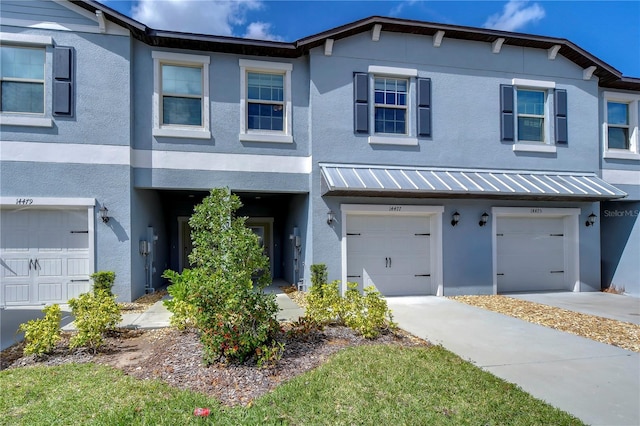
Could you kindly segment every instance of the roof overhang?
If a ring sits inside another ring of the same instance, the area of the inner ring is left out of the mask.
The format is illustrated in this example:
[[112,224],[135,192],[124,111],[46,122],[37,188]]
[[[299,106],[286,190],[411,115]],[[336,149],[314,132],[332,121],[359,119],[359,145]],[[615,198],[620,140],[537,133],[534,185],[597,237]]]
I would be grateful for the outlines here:
[[333,164],[321,163],[320,167],[323,178],[323,195],[342,196],[375,196],[409,198],[469,198],[547,200],[600,201],[623,198],[628,195],[591,173],[568,172],[471,169],[453,168],[438,168],[367,165]]

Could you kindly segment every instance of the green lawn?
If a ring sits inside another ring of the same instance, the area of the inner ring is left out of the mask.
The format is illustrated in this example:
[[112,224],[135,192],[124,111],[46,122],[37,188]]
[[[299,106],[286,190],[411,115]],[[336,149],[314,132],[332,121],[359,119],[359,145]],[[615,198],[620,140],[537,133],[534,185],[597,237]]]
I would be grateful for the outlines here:
[[[0,371],[0,424],[15,425],[94,424],[113,425],[252,424],[339,425],[343,424],[374,425],[462,425],[581,425],[579,420],[536,399],[515,387],[479,369],[440,347],[410,348],[379,345],[353,348],[340,352],[320,368],[298,377],[258,400],[250,407],[224,408],[214,399],[196,393],[176,390],[158,381],[139,381],[111,368],[92,364],[24,368]],[[194,407],[211,407],[210,418],[195,418],[193,412]]]

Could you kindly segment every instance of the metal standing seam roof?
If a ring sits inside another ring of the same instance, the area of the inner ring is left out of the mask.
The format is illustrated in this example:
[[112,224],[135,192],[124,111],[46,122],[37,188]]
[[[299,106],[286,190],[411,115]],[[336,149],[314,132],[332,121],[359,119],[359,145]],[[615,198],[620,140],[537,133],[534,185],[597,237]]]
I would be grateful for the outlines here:
[[440,197],[451,195],[477,197],[491,197],[545,199],[567,199],[602,200],[624,198],[627,194],[593,174],[583,173],[500,170],[408,167],[368,165],[320,164],[321,171],[327,187],[325,193],[333,195],[351,195],[368,193],[378,195],[409,196],[429,196]]

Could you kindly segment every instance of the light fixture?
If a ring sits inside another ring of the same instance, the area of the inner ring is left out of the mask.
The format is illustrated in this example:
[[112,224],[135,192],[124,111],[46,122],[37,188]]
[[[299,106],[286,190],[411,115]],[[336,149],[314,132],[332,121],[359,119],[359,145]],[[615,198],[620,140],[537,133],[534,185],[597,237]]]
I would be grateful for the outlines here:
[[102,218],[103,223],[108,223],[110,219],[110,218],[108,215],[108,209],[105,205],[101,205],[103,206],[99,209],[101,220]]
[[330,225],[334,222],[335,218],[335,215],[333,211],[331,210],[330,209],[327,213],[327,224]]
[[460,214],[456,211],[455,211],[452,216],[451,225],[455,227],[458,223],[460,218]]
[[481,216],[479,223],[479,226],[482,227],[486,225],[489,216],[485,211]]
[[597,217],[594,213],[591,213],[588,217],[586,222],[585,223],[585,224],[587,227],[592,226],[594,225]]

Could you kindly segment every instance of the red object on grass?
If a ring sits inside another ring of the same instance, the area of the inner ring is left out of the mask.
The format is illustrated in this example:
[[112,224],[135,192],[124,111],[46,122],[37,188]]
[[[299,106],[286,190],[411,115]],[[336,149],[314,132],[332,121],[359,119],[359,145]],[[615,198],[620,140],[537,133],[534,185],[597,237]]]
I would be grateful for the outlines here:
[[208,408],[195,408],[194,411],[194,416],[204,417],[208,417],[210,414],[210,409]]

